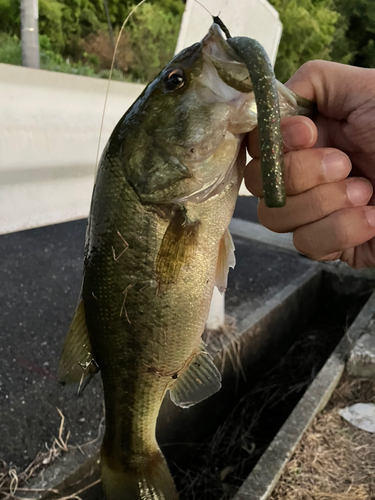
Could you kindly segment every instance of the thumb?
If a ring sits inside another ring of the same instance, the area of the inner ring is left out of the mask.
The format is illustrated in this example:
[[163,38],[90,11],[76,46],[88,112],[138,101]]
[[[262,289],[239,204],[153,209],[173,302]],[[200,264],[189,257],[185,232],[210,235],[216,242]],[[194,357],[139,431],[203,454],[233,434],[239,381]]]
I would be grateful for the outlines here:
[[362,68],[336,63],[325,61],[318,60],[308,62],[301,66],[285,85],[299,95],[317,103],[319,113],[329,118],[336,120],[344,120],[348,118],[351,113],[357,109],[369,99],[374,99],[375,87],[375,70]]

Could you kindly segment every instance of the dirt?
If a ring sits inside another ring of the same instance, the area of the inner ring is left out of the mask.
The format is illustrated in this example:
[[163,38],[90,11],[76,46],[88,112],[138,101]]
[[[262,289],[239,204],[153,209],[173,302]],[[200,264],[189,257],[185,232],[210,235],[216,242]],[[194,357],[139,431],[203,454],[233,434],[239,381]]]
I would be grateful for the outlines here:
[[340,408],[360,402],[375,402],[375,386],[374,382],[359,379],[355,379],[345,376],[336,390],[325,410],[318,415],[306,433],[289,462],[269,500],[375,500],[375,435],[358,429],[344,420],[338,413]]

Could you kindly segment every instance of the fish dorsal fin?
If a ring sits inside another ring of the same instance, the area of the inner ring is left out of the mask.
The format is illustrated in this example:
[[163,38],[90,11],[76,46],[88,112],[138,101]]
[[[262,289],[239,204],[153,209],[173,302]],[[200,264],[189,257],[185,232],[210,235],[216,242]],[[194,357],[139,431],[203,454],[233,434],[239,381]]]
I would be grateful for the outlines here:
[[227,228],[220,242],[218,259],[217,263],[216,278],[216,286],[221,293],[222,293],[226,290],[227,286],[229,267],[234,268],[236,262],[234,253],[235,249],[233,241],[230,233]]
[[205,345],[202,341],[201,349],[194,357],[186,370],[179,374],[176,381],[170,390],[170,396],[172,401],[178,406],[184,408],[188,408],[193,405],[202,401],[221,389],[221,375],[218,369],[215,365],[211,356],[205,349]]
[[92,355],[92,350],[86,323],[83,300],[81,300],[77,308],[72,322],[66,338],[64,344],[58,371],[58,379],[63,385],[72,384],[79,384],[78,389],[78,394],[81,393],[94,374],[98,372],[99,368]]

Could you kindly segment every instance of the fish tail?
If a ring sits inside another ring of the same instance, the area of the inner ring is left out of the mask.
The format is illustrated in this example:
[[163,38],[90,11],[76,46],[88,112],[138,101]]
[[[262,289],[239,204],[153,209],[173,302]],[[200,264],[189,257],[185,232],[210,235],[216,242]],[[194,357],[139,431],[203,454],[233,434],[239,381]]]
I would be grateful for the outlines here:
[[146,456],[133,457],[130,463],[115,464],[107,457],[102,453],[101,460],[103,489],[107,500],[178,500],[178,494],[172,477],[170,473],[165,459],[160,450]]

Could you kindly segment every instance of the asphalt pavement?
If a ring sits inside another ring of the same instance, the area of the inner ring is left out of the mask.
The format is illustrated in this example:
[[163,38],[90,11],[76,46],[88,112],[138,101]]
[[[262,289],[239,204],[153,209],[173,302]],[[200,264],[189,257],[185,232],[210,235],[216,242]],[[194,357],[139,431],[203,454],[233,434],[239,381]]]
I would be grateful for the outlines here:
[[[75,310],[81,283],[84,239],[86,224],[84,219],[0,236],[0,305],[2,313],[0,320],[0,460],[16,465],[20,469],[30,463],[38,452],[51,444],[58,432],[60,417],[56,408],[64,413],[66,427],[71,433],[70,443],[77,445],[96,437],[103,410],[100,377],[94,377],[80,398],[68,397],[58,384],[56,373],[63,341]],[[304,272],[311,264],[308,260],[289,253],[276,251],[271,247],[257,243],[251,243],[236,239],[237,266],[230,274],[226,301],[228,314],[246,302],[246,312],[257,307],[293,279]],[[257,200],[253,198],[240,198],[236,210],[235,216],[255,222]]]

